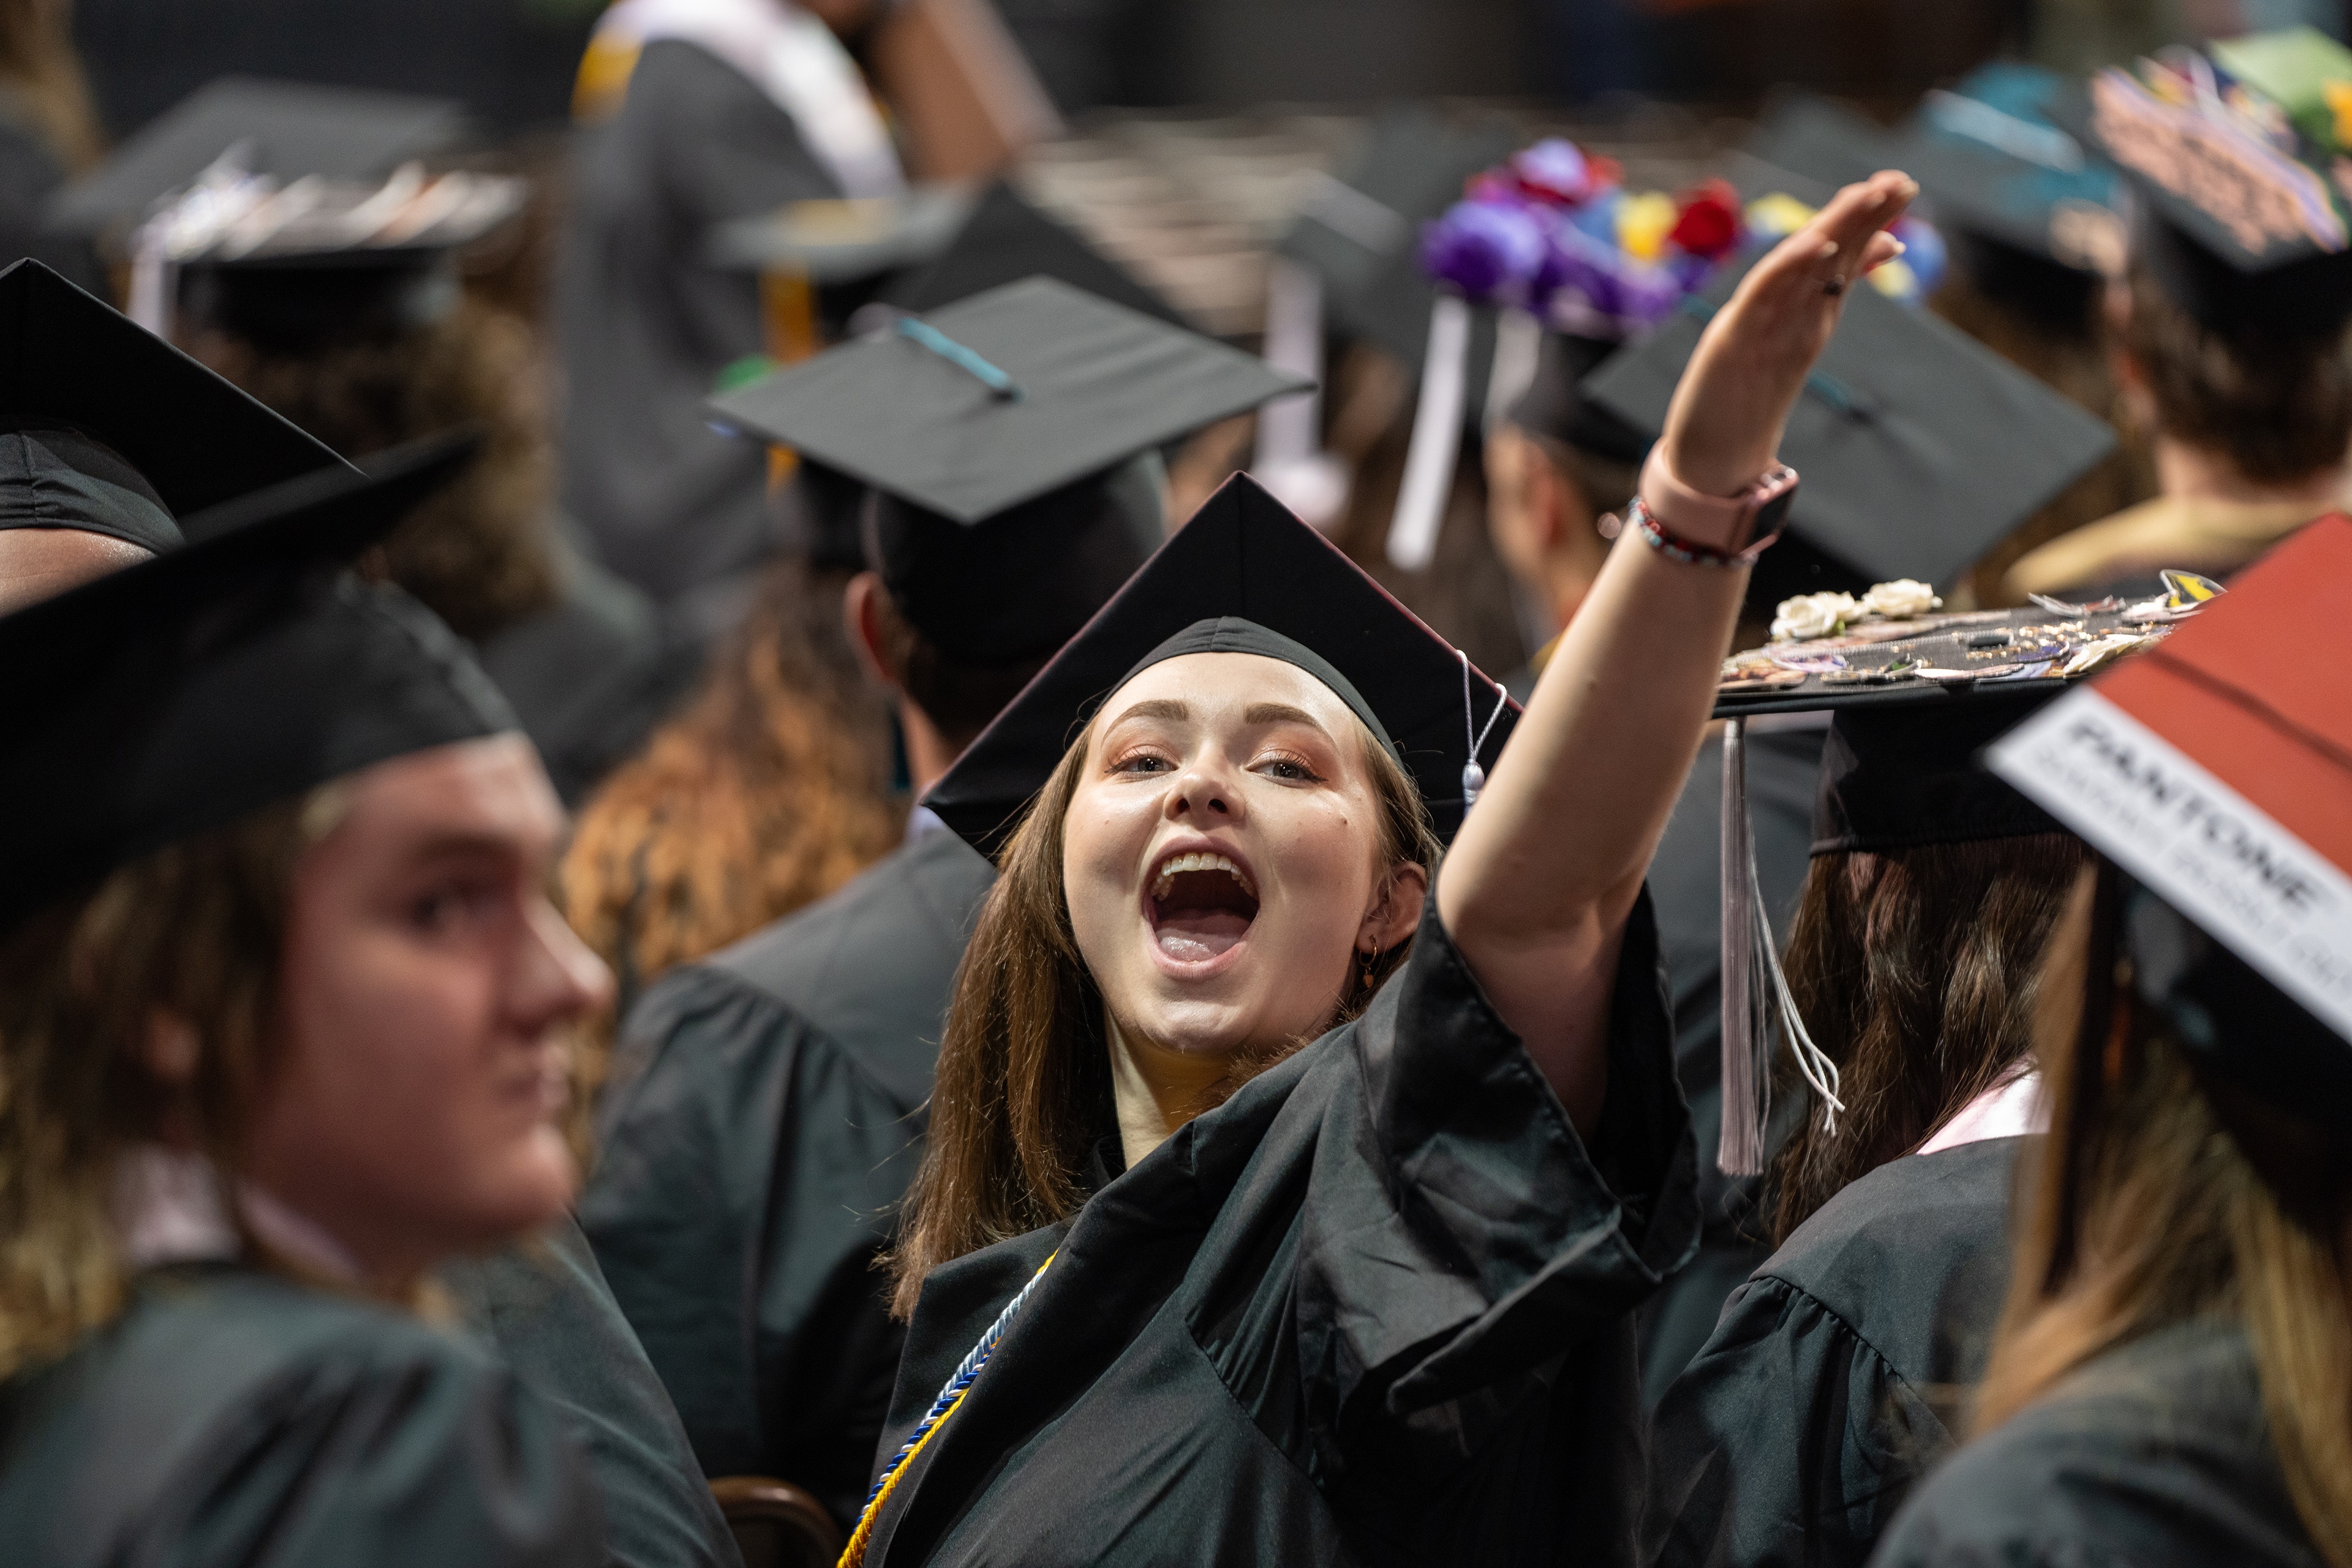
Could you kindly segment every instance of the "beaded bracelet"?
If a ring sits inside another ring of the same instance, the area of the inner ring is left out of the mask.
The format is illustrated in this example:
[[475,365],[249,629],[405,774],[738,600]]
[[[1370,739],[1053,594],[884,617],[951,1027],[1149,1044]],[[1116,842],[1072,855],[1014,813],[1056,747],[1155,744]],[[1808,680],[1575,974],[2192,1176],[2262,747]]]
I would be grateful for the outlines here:
[[1780,536],[1779,528],[1734,553],[1680,537],[1666,531],[1638,495],[1628,505],[1626,520],[1648,545],[1672,559],[1684,563],[1726,568],[1752,566],[1764,551]]

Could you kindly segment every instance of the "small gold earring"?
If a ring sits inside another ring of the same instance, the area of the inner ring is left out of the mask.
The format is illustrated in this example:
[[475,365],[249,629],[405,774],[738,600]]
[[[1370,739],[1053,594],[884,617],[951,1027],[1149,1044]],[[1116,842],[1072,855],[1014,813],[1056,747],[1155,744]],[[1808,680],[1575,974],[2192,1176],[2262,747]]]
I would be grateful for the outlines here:
[[1370,989],[1374,984],[1374,968],[1378,961],[1380,950],[1376,942],[1368,955],[1362,956],[1361,964],[1362,982],[1365,988]]

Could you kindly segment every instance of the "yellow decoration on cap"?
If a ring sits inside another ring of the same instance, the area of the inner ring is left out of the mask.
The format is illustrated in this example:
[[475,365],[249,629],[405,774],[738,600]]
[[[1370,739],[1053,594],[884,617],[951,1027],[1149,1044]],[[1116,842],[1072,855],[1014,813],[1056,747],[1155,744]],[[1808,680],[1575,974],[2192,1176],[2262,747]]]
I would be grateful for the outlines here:
[[1674,227],[1678,214],[1673,198],[1663,193],[1652,192],[1626,197],[1619,205],[1616,217],[1619,244],[1622,249],[1640,261],[1657,261],[1663,254],[1667,237]]

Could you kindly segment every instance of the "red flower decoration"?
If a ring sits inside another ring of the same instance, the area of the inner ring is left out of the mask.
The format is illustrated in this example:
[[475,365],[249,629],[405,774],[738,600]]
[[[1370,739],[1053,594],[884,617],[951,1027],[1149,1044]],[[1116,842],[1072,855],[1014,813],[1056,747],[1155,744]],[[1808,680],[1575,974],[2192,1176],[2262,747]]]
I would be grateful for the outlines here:
[[1711,261],[1718,259],[1737,247],[1741,237],[1742,219],[1738,195],[1727,180],[1711,179],[1681,195],[1676,220],[1668,236],[1670,242],[1687,254]]

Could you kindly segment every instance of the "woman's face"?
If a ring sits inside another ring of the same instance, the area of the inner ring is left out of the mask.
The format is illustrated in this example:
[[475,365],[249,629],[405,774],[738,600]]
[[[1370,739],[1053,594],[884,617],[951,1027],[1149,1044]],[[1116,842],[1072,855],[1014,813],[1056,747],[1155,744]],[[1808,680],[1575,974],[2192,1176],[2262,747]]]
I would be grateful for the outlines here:
[[1404,942],[1418,920],[1426,881],[1419,866],[1377,867],[1381,822],[1360,721],[1326,686],[1287,663],[1254,655],[1213,652],[1171,658],[1139,673],[1103,706],[1064,826],[1064,883],[1079,950],[1122,1031],[1171,1050],[1223,1056],[1244,1046],[1271,1047],[1318,1028],[1344,994],[1358,952]]
[[298,864],[283,965],[278,1069],[263,1095],[249,1144],[251,1178],[332,1234],[374,1279],[399,1281],[450,1254],[488,1247],[554,1217],[572,1198],[577,1173],[556,1122],[569,1093],[569,1025],[607,999],[610,977],[558,917],[543,891],[564,819],[529,742],[507,734],[395,758],[351,777],[346,813]]

